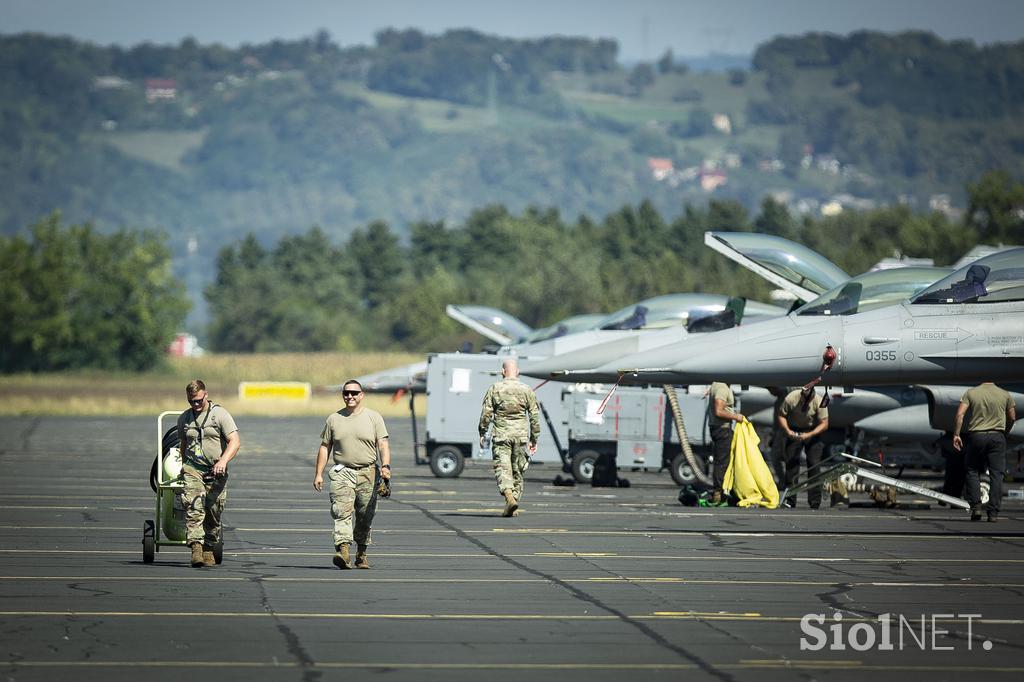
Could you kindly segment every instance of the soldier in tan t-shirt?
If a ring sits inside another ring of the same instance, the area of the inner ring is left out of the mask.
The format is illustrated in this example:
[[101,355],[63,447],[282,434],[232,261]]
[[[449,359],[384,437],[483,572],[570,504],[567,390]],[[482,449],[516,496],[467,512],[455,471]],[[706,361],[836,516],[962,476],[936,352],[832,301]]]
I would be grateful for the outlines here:
[[727,503],[724,497],[723,487],[725,475],[729,465],[731,446],[733,434],[732,423],[745,421],[744,416],[735,412],[735,396],[729,385],[722,382],[714,382],[709,386],[708,393],[709,404],[708,409],[708,421],[712,445],[713,469],[713,490],[711,502],[712,506],[723,506]]
[[235,421],[226,409],[210,400],[205,384],[202,380],[195,379],[186,386],[186,394],[190,407],[178,417],[177,426],[183,466],[182,470],[186,533],[186,542],[191,550],[191,566],[195,568],[216,566],[214,549],[223,541],[222,516],[227,497],[227,468],[240,449],[241,441]]
[[380,475],[385,479],[391,479],[390,449],[387,430],[380,414],[361,405],[364,395],[360,382],[349,380],[343,386],[342,394],[345,408],[328,416],[321,434],[321,443],[317,455],[313,488],[319,492],[323,488],[323,473],[329,454],[333,456],[333,464],[329,472],[330,484],[331,513],[334,523],[333,539],[336,551],[333,562],[340,569],[350,569],[350,544],[354,539],[357,545],[355,568],[368,569],[367,548],[371,541],[371,526],[376,507],[378,452],[380,460]]
[[[808,479],[819,473],[822,454],[824,447],[821,436],[829,427],[828,408],[821,405],[822,399],[812,388],[805,391],[799,388],[790,392],[785,398],[780,406],[777,418],[777,425],[785,436],[783,463],[786,490],[796,485],[799,477],[800,457],[802,450],[806,456]],[[821,502],[822,486],[814,486],[808,490],[808,503],[811,509],[819,509]],[[787,496],[785,503],[791,507],[796,507],[796,496]]]
[[987,507],[988,522],[997,522],[1001,502],[1003,478],[1006,470],[1006,438],[1016,419],[1015,404],[1009,393],[990,382],[986,382],[965,392],[958,407],[953,438],[953,446],[958,452],[965,448],[960,434],[966,417],[967,429],[965,460],[967,472],[967,500],[971,506],[971,521],[981,520],[981,501],[980,476],[987,468],[990,481],[989,501]]

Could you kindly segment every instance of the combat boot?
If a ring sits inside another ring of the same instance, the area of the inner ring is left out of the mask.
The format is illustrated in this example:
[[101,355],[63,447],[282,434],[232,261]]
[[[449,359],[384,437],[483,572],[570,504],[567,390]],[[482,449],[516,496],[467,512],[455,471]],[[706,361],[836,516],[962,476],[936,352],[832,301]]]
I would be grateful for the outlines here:
[[975,507],[971,509],[970,521],[981,521],[982,517],[982,513],[980,507]]
[[216,565],[216,562],[212,548],[204,545],[202,553],[203,565],[206,567],[212,567]]
[[198,542],[195,542],[190,544],[191,550],[191,567],[196,568],[200,568],[204,566],[203,548],[202,544]]
[[360,569],[368,569],[371,567],[367,558],[367,547],[364,545],[357,547],[357,552],[355,560],[355,568]]
[[502,516],[505,517],[511,517],[514,512],[518,509],[518,504],[512,490],[505,490],[503,494],[506,501],[506,504]]
[[350,568],[350,549],[348,543],[342,544],[336,546],[336,553],[333,559],[334,565],[340,569],[346,569]]

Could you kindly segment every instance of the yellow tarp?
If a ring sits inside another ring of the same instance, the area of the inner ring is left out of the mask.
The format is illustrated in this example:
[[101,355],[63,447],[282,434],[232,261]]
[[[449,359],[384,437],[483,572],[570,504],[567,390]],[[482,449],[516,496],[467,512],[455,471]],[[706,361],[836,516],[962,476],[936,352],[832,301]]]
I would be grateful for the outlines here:
[[723,488],[728,491],[732,490],[739,499],[738,506],[743,507],[757,505],[769,508],[777,508],[779,501],[779,493],[769,468],[758,447],[759,439],[751,422],[744,421],[736,425],[731,446],[730,463],[725,475]]

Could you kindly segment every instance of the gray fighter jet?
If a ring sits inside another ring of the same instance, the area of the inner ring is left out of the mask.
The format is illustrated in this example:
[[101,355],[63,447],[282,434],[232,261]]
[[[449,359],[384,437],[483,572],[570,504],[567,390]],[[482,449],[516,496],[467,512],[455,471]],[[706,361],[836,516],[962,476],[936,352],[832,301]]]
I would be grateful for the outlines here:
[[[656,296],[625,307],[609,315],[578,315],[567,318],[548,327],[535,330],[513,316],[495,308],[472,305],[447,305],[446,314],[494,342],[493,352],[520,356],[522,364],[534,359],[575,352],[597,345],[609,344],[618,351],[613,356],[620,356],[649,346],[638,345],[637,338],[643,338],[657,330],[666,330],[669,335],[660,345],[685,336],[688,329],[706,325],[713,328],[717,325],[728,326],[741,314],[752,320],[776,317],[785,313],[785,309],[757,302],[746,302],[723,295],[690,293]],[[409,389],[420,391],[425,390],[426,362],[419,362],[357,378],[369,392],[389,392]]]
[[[910,296],[950,273],[949,269],[913,267],[869,272],[847,280],[785,316],[708,334],[693,335],[683,341],[655,345],[665,337],[652,336],[647,342],[649,350],[626,356],[613,356],[614,348],[608,347],[608,353],[601,354],[599,349],[591,348],[582,353],[553,357],[541,362],[524,364],[523,373],[530,376],[573,382],[644,384],[652,383],[699,384],[714,380],[705,378],[683,379],[672,366],[681,360],[714,349],[723,342],[723,337],[759,337],[776,333],[788,333],[819,324],[823,318],[842,318],[889,306]],[[764,382],[750,378],[733,382],[761,385],[803,384],[814,374],[795,380]],[[804,288],[811,283],[804,279]],[[597,360],[588,366],[586,362]]]
[[717,381],[763,385],[804,384],[823,372],[825,384],[839,386],[977,382],[989,378],[1004,381],[1024,381],[1024,247],[991,255],[959,269],[904,302],[848,315],[836,314],[862,299],[865,291],[844,287],[815,315],[795,315],[749,327],[730,329],[689,340],[675,349],[660,349],[618,360],[615,375],[659,383],[697,383]]

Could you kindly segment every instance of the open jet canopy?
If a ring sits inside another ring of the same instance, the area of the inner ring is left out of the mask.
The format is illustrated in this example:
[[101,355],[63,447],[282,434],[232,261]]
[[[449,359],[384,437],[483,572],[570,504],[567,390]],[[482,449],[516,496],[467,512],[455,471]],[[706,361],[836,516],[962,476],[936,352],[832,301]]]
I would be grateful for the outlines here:
[[705,244],[711,248],[754,272],[803,301],[808,301],[850,279],[849,275],[822,255],[802,245],[774,235],[755,233],[710,231],[705,233]]
[[446,314],[453,319],[497,343],[503,345],[508,345],[516,342],[534,330],[513,315],[492,307],[473,305],[454,305],[448,304],[446,308]]

